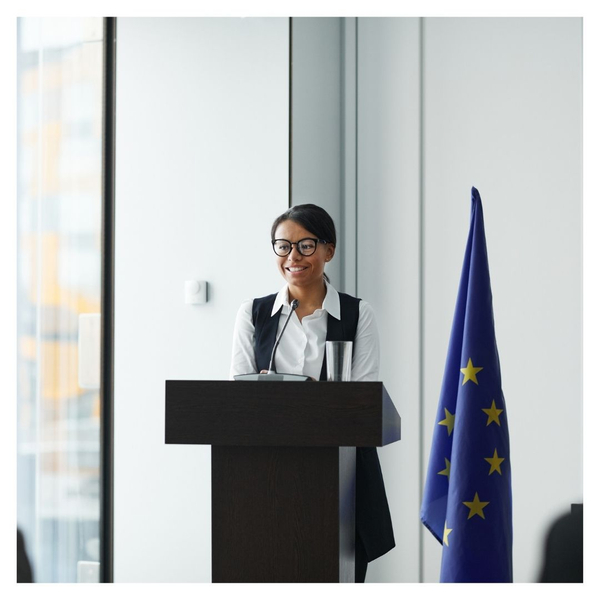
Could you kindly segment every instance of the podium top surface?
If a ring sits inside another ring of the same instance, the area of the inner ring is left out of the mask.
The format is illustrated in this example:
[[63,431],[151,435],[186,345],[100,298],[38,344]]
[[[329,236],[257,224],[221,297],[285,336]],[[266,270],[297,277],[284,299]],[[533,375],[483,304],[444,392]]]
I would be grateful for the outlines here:
[[166,380],[165,443],[170,444],[200,444],[245,446],[349,446],[366,447],[383,446],[400,439],[400,418],[382,382],[267,382]]

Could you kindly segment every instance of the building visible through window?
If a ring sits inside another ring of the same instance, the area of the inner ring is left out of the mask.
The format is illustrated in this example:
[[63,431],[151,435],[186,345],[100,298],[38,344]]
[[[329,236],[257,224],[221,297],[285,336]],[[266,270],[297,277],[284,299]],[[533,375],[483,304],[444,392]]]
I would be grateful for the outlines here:
[[98,581],[100,544],[100,470],[99,318],[101,291],[101,237],[103,22],[101,18],[46,19],[20,18],[18,22],[18,417],[17,429],[18,485],[18,527],[22,531],[35,582]]

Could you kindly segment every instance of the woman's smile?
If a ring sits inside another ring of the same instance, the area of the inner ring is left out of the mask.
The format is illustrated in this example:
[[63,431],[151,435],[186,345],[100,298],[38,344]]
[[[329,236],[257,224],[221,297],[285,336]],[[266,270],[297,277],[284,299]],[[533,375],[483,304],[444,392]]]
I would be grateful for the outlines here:
[[284,220],[277,228],[274,238],[292,243],[291,251],[286,256],[277,256],[276,260],[281,273],[289,284],[295,287],[306,289],[314,288],[320,295],[324,289],[323,276],[325,264],[333,257],[334,249],[333,244],[318,243],[314,253],[309,255],[302,254],[298,249],[297,242],[304,240],[311,240],[319,238],[312,232],[307,230],[297,223],[291,220]]

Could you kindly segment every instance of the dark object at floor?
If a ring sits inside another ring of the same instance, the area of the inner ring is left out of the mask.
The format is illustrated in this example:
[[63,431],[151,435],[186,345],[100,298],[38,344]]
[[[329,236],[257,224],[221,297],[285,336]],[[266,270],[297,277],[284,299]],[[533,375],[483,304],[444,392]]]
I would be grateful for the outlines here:
[[551,527],[546,540],[544,559],[544,564],[540,578],[540,583],[583,583],[583,504],[572,504],[571,513],[558,518]]
[[17,528],[17,583],[33,583],[33,578],[32,569],[26,551],[24,539],[21,531]]

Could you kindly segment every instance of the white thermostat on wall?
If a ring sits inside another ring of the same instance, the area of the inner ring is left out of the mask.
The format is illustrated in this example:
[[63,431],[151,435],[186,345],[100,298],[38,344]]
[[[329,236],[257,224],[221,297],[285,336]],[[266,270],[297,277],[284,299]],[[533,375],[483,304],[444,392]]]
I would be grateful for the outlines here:
[[204,281],[188,280],[185,283],[185,304],[202,304],[207,302],[208,296],[207,292],[208,282]]

